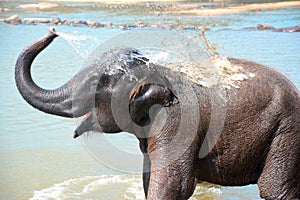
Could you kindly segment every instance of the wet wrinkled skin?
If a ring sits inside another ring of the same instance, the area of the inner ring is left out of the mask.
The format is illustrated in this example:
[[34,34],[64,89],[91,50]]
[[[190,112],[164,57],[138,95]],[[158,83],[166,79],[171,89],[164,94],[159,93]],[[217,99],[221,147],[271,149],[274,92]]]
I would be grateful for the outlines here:
[[[16,66],[15,77],[18,89],[25,100],[34,107],[44,112],[65,117],[76,117],[86,115],[81,124],[76,130],[74,137],[78,137],[85,132],[90,131],[113,133],[126,131],[136,135],[140,142],[140,148],[144,156],[143,186],[147,199],[188,199],[193,193],[195,186],[198,182],[204,181],[227,186],[240,186],[250,184],[258,184],[261,197],[267,199],[300,199],[300,93],[288,78],[279,72],[269,67],[251,61],[234,58],[227,58],[233,66],[241,66],[246,74],[255,74],[255,76],[240,82],[236,88],[225,89],[220,86],[207,88],[192,82],[183,75],[157,65],[149,64],[147,59],[138,51],[134,49],[121,49],[109,52],[99,57],[95,64],[81,71],[66,84],[55,90],[45,90],[39,87],[32,81],[30,70],[33,59],[58,36],[53,29],[47,35],[25,48],[19,57]],[[216,129],[220,115],[225,118],[220,129]],[[203,153],[201,147],[205,145],[212,147],[207,153]],[[216,137],[216,140],[206,139],[206,136]]]

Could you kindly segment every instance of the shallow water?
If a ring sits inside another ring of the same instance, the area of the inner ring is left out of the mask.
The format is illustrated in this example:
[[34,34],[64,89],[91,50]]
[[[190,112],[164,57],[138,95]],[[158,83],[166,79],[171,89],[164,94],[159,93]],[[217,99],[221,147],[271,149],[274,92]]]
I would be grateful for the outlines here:
[[[20,51],[28,44],[46,33],[48,26],[42,25],[25,25],[13,26],[0,22],[0,95],[1,99],[0,110],[1,123],[0,130],[0,199],[7,199],[143,199],[143,194],[140,174],[130,174],[114,170],[96,161],[85,149],[81,140],[72,140],[71,135],[75,128],[77,121],[44,114],[30,107],[17,92],[14,81],[14,65]],[[213,29],[205,34],[210,42],[215,44],[220,54],[251,59],[275,67],[289,76],[296,86],[300,89],[300,56],[300,33],[279,33],[267,31],[239,30],[248,26],[255,26],[259,23],[264,23],[279,27],[297,25],[300,19],[299,8],[292,8],[259,13],[249,12],[240,14],[207,18],[186,16],[180,18],[185,24],[190,18],[194,24],[206,24]],[[72,77],[82,67],[86,57],[102,42],[124,31],[117,29],[93,29],[85,27],[60,27],[55,28],[60,32],[77,36],[68,42],[62,38],[58,38],[34,61],[33,74],[34,80],[44,88],[56,88]],[[235,188],[231,187],[224,187],[208,184],[201,184],[197,188],[193,199],[259,199],[258,189],[256,185]],[[61,16],[71,19],[103,19],[109,22],[122,23],[133,22],[138,19],[140,15],[129,15],[90,11],[89,13],[65,12]],[[139,156],[137,141],[131,136],[124,134],[119,134],[114,136],[103,136],[116,146]],[[32,13],[22,13],[22,17],[39,15],[54,16],[58,13]],[[155,20],[158,16],[147,16],[145,20]],[[168,16],[163,16],[163,20],[175,20]],[[223,28],[231,28],[236,30],[219,30]],[[1,13],[1,17],[5,17],[6,14]],[[139,161],[135,166],[141,166]],[[108,151],[102,153],[110,155]]]

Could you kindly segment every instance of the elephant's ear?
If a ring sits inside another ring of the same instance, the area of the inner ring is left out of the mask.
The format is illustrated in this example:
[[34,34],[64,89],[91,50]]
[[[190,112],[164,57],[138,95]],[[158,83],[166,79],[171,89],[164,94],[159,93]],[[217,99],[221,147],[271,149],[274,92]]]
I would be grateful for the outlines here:
[[179,103],[178,99],[177,98],[171,90],[165,86],[159,84],[153,83],[141,83],[134,87],[130,95],[129,106],[129,111],[132,119],[137,125],[142,126],[146,126],[150,124],[151,120],[149,115],[149,111],[152,106],[157,104],[162,106],[164,107],[168,107],[173,105]]

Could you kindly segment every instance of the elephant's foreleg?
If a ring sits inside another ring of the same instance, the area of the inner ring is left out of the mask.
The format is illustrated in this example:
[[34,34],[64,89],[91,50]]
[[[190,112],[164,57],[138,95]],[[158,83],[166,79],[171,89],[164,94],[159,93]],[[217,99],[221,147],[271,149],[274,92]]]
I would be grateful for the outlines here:
[[[199,139],[197,135],[193,134],[195,130],[190,130],[189,127],[183,125],[189,123],[181,119],[181,111],[178,105],[158,112],[149,132],[150,137],[148,139],[148,151],[151,164],[151,174],[148,191],[148,200],[184,200],[189,198],[193,194],[195,187],[195,162],[198,155],[199,149],[197,145]],[[165,121],[164,126],[161,125],[162,121]],[[189,120],[190,123],[193,120]]]
[[291,128],[290,125],[284,126],[279,127],[278,131],[276,135],[271,144],[269,152],[266,159],[264,168],[258,182],[261,197],[265,199],[282,199],[286,200],[293,199],[300,199],[300,135],[300,119],[298,124],[293,124]]
[[148,200],[158,200],[162,199],[167,200],[184,200],[189,198],[193,194],[195,187],[195,179],[192,170],[192,166],[184,164],[180,161],[176,161],[168,166],[159,169],[155,169],[152,171],[150,181],[148,193]]
[[148,191],[147,200],[185,200],[189,198],[193,193],[196,185],[194,165],[194,158],[193,153],[189,149],[184,153],[173,160],[171,155],[177,154],[170,149],[166,152],[158,150],[150,153],[149,157],[151,161],[151,173]]

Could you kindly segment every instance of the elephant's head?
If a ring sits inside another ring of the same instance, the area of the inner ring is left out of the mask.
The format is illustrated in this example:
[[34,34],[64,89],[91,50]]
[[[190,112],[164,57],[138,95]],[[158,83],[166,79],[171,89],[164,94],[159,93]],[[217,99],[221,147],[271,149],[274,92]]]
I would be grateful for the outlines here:
[[161,80],[164,78],[151,76],[153,81],[145,81],[151,73],[145,71],[156,67],[148,63],[148,59],[135,49],[122,49],[112,50],[102,55],[95,60],[94,64],[82,70],[66,83],[57,89],[52,90],[48,90],[41,88],[34,83],[30,71],[32,63],[36,56],[54,40],[58,35],[53,28],[46,35],[28,46],[21,52],[16,63],[15,72],[15,78],[17,87],[20,93],[27,102],[35,108],[47,113],[64,117],[74,118],[82,116],[86,114],[83,121],[76,130],[74,137],[78,137],[83,133],[89,131],[98,131],[110,133],[120,132],[124,130],[124,126],[120,127],[114,116],[112,109],[112,97],[116,94],[114,98],[127,102],[126,108],[120,108],[120,112],[129,111],[123,116],[130,116],[133,120],[125,119],[141,126],[148,125],[150,121],[149,114],[150,107],[155,104],[166,106],[173,104],[176,98],[172,91],[163,84],[158,84],[156,80]]

